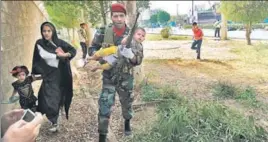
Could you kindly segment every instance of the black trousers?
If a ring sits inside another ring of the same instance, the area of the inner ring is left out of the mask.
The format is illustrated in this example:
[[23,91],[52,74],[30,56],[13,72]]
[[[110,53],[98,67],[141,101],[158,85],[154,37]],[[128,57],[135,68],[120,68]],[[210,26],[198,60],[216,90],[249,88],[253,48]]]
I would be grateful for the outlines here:
[[85,42],[80,42],[80,43],[82,50],[83,54],[82,58],[85,59],[87,54],[87,47]]
[[215,31],[215,35],[213,36],[217,37],[220,37],[220,28],[216,28]]

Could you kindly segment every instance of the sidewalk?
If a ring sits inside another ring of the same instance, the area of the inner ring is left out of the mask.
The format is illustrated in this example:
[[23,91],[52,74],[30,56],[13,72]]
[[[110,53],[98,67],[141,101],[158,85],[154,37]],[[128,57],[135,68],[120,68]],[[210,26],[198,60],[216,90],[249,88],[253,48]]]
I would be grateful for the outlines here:
[[[268,31],[262,30],[255,29],[257,30],[253,30],[251,34],[251,39],[254,40],[268,40]],[[227,34],[229,38],[234,39],[245,39],[245,37],[246,31],[228,31]],[[174,35],[192,36],[193,34],[191,29],[185,29],[173,28],[172,33]],[[203,29],[204,36],[207,37],[214,37],[214,32],[216,32],[212,29]],[[146,28],[146,32],[152,34],[159,34],[162,28]]]

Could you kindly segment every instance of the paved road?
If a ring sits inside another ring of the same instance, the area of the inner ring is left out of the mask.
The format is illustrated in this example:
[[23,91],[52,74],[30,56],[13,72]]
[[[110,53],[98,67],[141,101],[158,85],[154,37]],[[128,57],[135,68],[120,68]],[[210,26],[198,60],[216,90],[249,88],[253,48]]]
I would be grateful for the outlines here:
[[[268,31],[262,30],[255,29],[257,30],[253,30],[251,34],[251,39],[254,40],[268,40]],[[228,33],[227,33],[229,38],[244,39],[245,39],[245,37],[246,31],[228,31]],[[182,29],[174,28],[172,33],[176,35],[188,35],[192,36],[193,34],[191,29]],[[209,37],[213,37],[214,35],[214,30],[210,29],[203,29],[204,35]],[[148,28],[146,29],[147,33],[160,33],[161,29],[162,28],[157,28],[151,29],[153,28]]]

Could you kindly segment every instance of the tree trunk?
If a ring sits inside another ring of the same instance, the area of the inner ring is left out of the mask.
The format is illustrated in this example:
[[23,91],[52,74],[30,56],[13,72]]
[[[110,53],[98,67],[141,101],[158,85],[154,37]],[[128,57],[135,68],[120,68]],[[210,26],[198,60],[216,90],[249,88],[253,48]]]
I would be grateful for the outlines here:
[[252,29],[251,25],[252,27],[251,22],[249,22],[246,26],[246,36],[247,44],[250,45],[251,45],[251,37],[250,39],[251,32],[251,27]]
[[71,29],[67,28],[68,34],[68,40],[71,41],[70,30]]
[[91,29],[92,25],[91,23],[88,23],[85,29],[87,38],[88,38],[87,42],[86,40],[87,46],[91,46],[90,45],[92,41],[91,42],[92,38],[92,33]]
[[72,28],[73,33],[72,42],[75,41],[75,28]]
[[126,1],[124,2],[127,10],[127,17],[128,15],[127,20],[127,24],[131,29],[133,26],[135,21],[136,11],[136,1]]
[[85,18],[84,9],[81,9],[81,18],[83,22],[85,22]]
[[221,34],[220,37],[221,35],[221,40],[227,40],[227,29],[228,29],[227,25],[227,21],[226,17],[222,12],[221,15],[221,20],[222,18],[221,22],[222,20],[220,34]]
[[99,2],[101,9],[101,13],[103,20],[104,25],[108,24],[107,23],[106,18],[106,12],[105,14],[106,10],[104,7],[105,7],[104,4],[106,1],[99,1]]

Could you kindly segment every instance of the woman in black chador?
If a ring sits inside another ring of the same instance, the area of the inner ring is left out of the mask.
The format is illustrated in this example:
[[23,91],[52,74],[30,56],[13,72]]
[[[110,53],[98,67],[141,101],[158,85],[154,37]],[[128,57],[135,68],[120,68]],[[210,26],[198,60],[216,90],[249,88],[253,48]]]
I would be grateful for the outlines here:
[[37,111],[41,112],[41,113],[45,114],[52,124],[52,126],[49,130],[52,132],[56,132],[58,129],[57,119],[58,121],[60,107],[64,106],[67,120],[68,118],[68,113],[70,105],[72,100],[73,94],[73,85],[72,74],[70,65],[70,61],[76,54],[75,48],[66,42],[58,38],[56,32],[55,26],[51,23],[45,21],[41,26],[41,31],[42,39],[37,40],[35,46],[32,65],[32,74],[41,74],[43,79],[42,84],[38,93],[38,104]]

